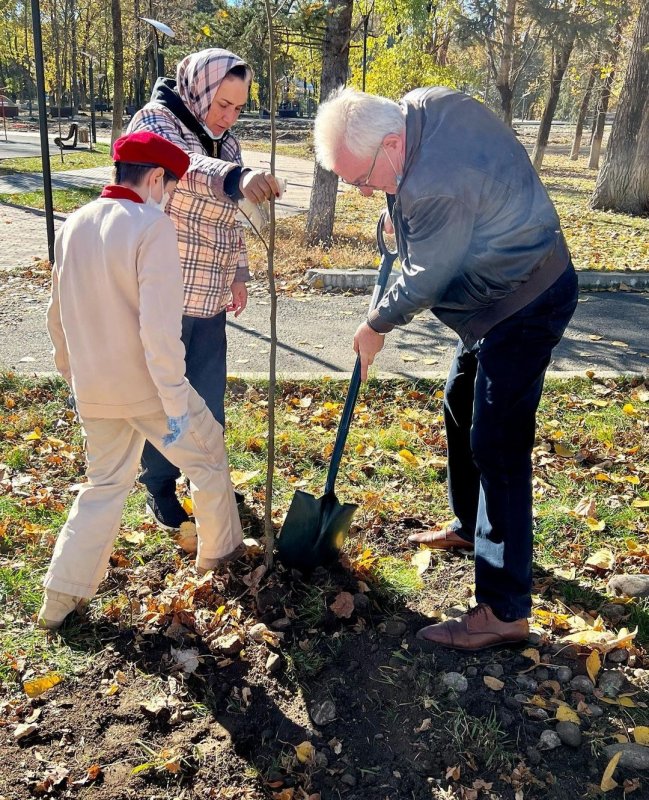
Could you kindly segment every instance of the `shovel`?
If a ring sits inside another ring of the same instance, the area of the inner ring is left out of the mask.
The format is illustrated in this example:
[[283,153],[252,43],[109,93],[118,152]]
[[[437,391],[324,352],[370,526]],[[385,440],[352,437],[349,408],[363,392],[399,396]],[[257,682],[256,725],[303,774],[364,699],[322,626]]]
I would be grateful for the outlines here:
[[[361,381],[360,374],[361,366],[360,357],[357,357],[334,445],[323,496],[319,499],[308,493],[301,491],[296,492],[283,525],[278,542],[278,557],[286,567],[308,571],[336,560],[350,527],[352,518],[358,506],[351,503],[340,503],[335,495],[334,487],[346,441]],[[371,312],[382,298],[397,253],[389,251],[384,241],[383,232],[384,214],[377,225],[377,243],[381,258],[379,270],[370,305]]]

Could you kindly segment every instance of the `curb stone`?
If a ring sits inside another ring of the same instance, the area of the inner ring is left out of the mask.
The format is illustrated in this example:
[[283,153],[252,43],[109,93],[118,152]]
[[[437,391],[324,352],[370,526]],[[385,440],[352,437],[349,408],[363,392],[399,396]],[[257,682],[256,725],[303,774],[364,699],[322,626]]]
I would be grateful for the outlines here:
[[[577,271],[580,291],[629,291],[644,292],[649,291],[649,272],[640,271],[636,272],[617,272]],[[314,288],[321,289],[344,289],[365,290],[369,292],[373,289],[376,280],[377,270],[367,269],[346,270],[342,269],[309,269],[306,275],[307,282]],[[388,287],[392,285],[399,276],[399,271],[390,275]]]

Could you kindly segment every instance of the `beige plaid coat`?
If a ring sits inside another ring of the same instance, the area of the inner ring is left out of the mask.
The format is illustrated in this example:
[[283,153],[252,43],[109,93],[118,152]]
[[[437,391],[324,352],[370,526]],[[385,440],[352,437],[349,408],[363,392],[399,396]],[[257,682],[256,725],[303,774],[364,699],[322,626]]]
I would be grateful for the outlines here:
[[[223,192],[224,179],[232,169],[242,166],[240,146],[236,138],[227,131],[223,139],[220,158],[208,156],[197,135],[188,129],[167,107],[154,99],[135,114],[127,131],[147,130],[157,133],[185,150],[190,155],[190,167],[179,183],[167,211],[176,227],[184,279],[184,314],[196,317],[211,317],[223,310],[229,302],[231,285],[235,281],[250,280],[243,228],[236,219],[237,204]],[[200,123],[205,118],[213,97],[227,71],[237,64],[245,63],[229,51],[213,49],[190,55],[179,64],[176,91],[184,103]]]

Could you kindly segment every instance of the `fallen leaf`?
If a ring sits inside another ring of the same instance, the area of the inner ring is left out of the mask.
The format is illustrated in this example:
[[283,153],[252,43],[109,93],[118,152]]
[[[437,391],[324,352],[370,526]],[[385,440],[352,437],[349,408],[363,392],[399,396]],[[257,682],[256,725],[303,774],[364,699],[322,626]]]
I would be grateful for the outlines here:
[[642,745],[649,746],[649,727],[645,726],[636,726],[632,732],[635,742]]
[[351,593],[343,591],[338,594],[335,599],[329,607],[336,617],[341,618],[350,618],[354,611],[354,601],[353,596]]
[[557,709],[556,715],[556,719],[559,721],[571,722],[579,725],[581,724],[581,720],[578,714],[572,709],[567,705],[561,704]]
[[416,568],[419,575],[423,575],[429,567],[431,562],[432,552],[429,548],[424,548],[414,553],[411,558],[411,562]]
[[597,650],[593,650],[589,655],[586,661],[586,667],[588,675],[594,684],[596,684],[596,679],[601,667],[601,661],[600,656]]
[[255,477],[260,474],[260,470],[249,471],[231,470],[230,475],[231,481],[234,487],[238,487],[250,482]]
[[57,673],[51,672],[41,677],[26,681],[23,684],[23,688],[28,697],[34,698],[39,696],[62,681],[63,677]]
[[72,785],[76,785],[81,786],[86,785],[93,782],[99,778],[102,774],[102,770],[99,764],[93,764],[88,768],[84,777],[78,780],[74,781]]
[[412,466],[419,466],[420,464],[419,458],[407,449],[401,449],[398,454],[401,459],[408,464]]
[[16,726],[13,732],[14,740],[19,741],[28,737],[38,731],[40,725],[33,723],[24,723]]
[[616,769],[618,763],[622,755],[622,751],[619,751],[611,758],[605,770],[601,780],[600,787],[602,791],[607,792],[617,787],[617,782],[613,779],[613,775]]
[[540,663],[540,654],[538,650],[534,648],[527,648],[521,652],[521,656],[529,659],[533,661],[536,666]]
[[199,666],[199,652],[197,648],[190,648],[185,650],[177,649],[172,646],[171,649],[171,654],[175,662],[185,674],[191,674],[197,670]]
[[623,406],[622,410],[624,414],[631,415],[635,415],[637,412],[635,408],[632,404],[628,403]]
[[615,557],[611,550],[603,548],[596,552],[586,560],[585,565],[591,567],[602,570],[611,570],[615,563]]
[[573,511],[576,515],[588,518],[596,518],[596,504],[594,498],[582,498]]
[[297,759],[302,764],[310,764],[314,763],[315,757],[315,748],[310,742],[305,741],[295,747]]
[[459,781],[461,774],[461,769],[460,765],[451,766],[447,767],[445,776],[447,780]]
[[129,543],[138,545],[143,543],[145,540],[147,535],[145,531],[129,531],[124,533],[122,538]]
[[483,680],[488,687],[494,691],[501,691],[504,687],[504,682],[492,676],[484,676]]
[[561,457],[568,458],[573,457],[574,454],[573,451],[566,446],[561,443],[554,443],[554,452]]

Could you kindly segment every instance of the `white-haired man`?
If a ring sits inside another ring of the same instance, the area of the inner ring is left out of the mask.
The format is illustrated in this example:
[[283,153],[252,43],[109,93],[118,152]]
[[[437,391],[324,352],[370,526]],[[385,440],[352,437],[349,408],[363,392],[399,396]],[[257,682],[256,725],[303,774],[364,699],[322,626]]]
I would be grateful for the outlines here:
[[318,161],[368,197],[376,190],[387,193],[403,271],[396,283],[354,335],[354,348],[361,358],[363,379],[384,343],[384,336],[396,326],[408,324],[417,313],[428,309],[461,337],[446,385],[444,407],[448,446],[448,499],[455,519],[446,529],[411,535],[409,540],[441,549],[475,549],[476,606],[459,618],[422,628],[417,637],[453,648],[474,650],[527,639],[531,601],[532,571],[532,525],[531,458],[537,409],[552,350],[560,340],[577,304],[577,281],[555,209],[521,145],[509,128],[481,103],[443,86],[412,91],[398,103],[348,88],[338,90],[320,107],[315,124],[315,148]]

